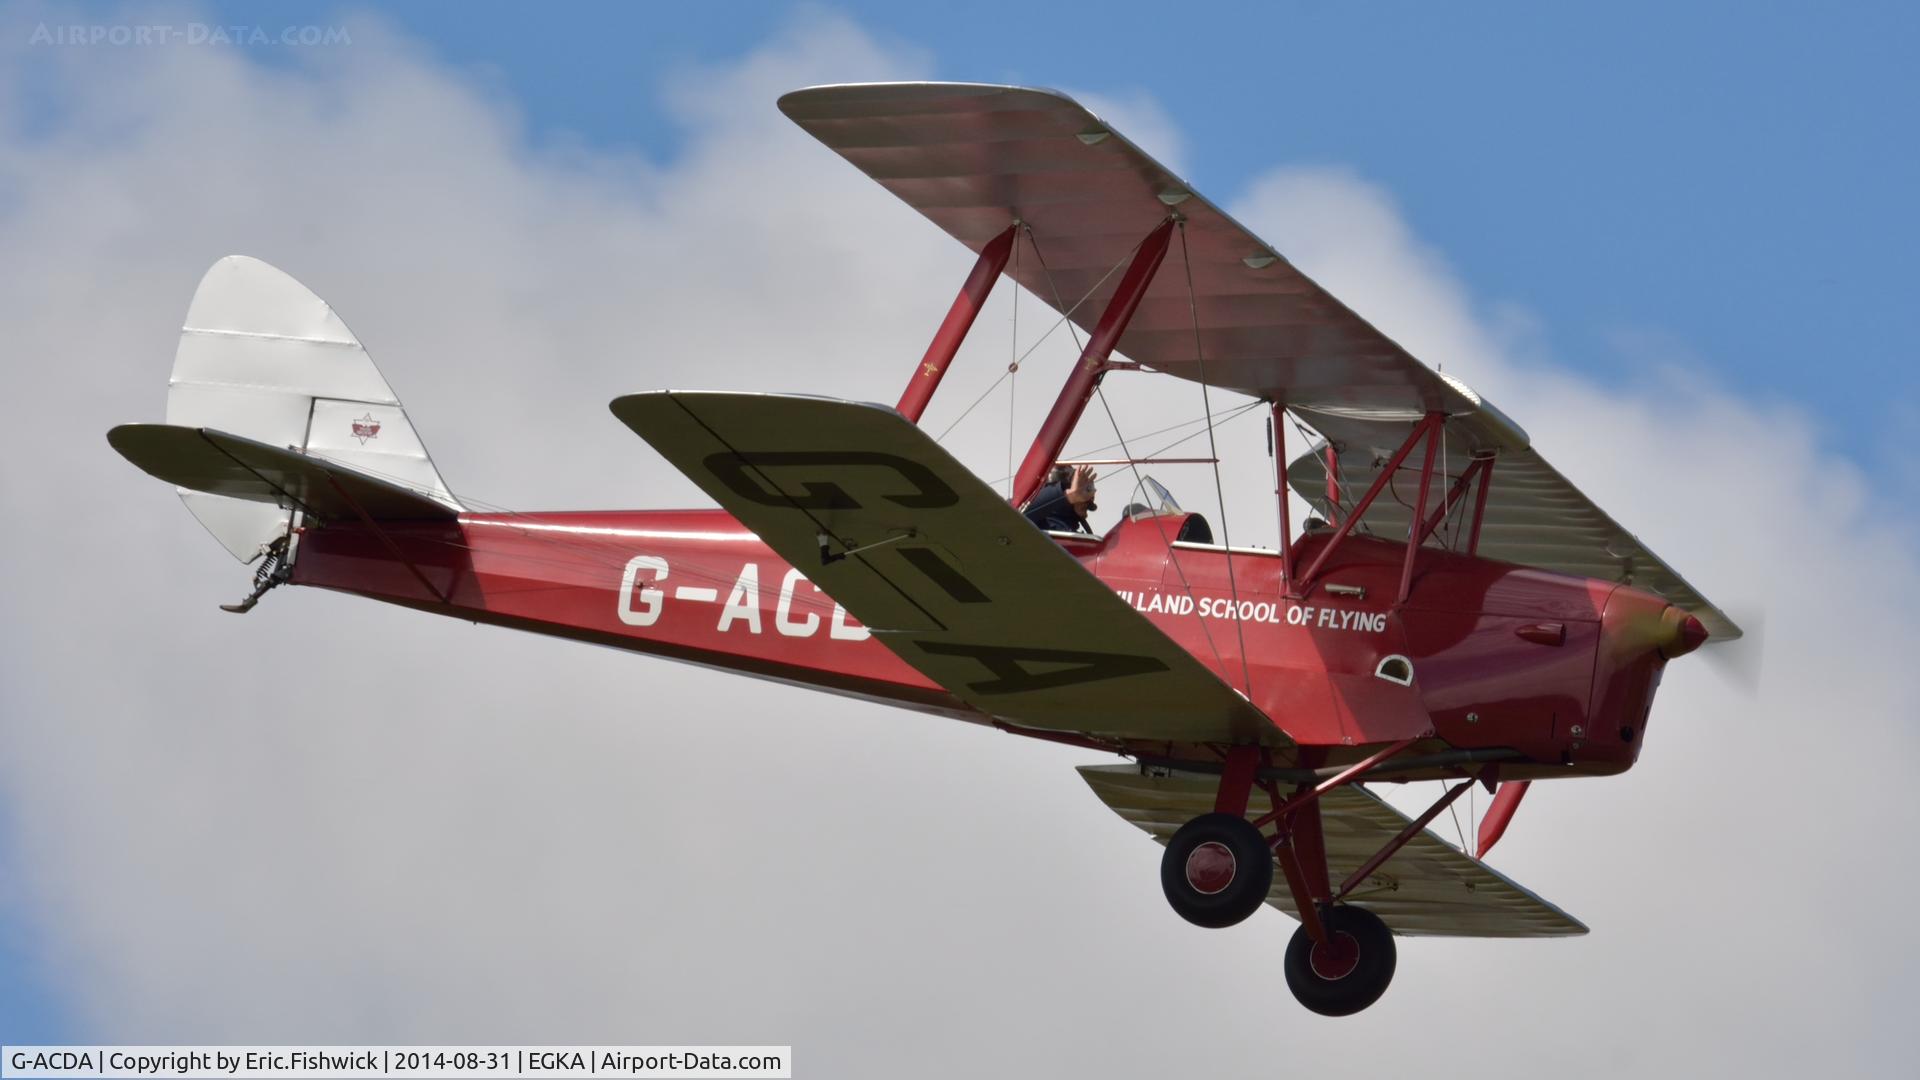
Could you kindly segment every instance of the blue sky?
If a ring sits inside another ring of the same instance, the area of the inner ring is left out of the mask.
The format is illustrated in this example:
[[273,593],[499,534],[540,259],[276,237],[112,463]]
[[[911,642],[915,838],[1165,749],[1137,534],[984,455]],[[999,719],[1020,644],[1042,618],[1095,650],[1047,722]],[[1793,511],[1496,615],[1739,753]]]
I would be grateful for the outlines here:
[[[1920,82],[1910,58],[1920,39],[1920,8],[1891,4],[1425,4],[1093,5],[841,3],[829,6],[883,37],[933,56],[941,78],[1053,85],[1117,96],[1149,94],[1181,132],[1188,178],[1222,204],[1276,163],[1344,166],[1391,192],[1411,225],[1483,302],[1516,305],[1549,326],[1554,357],[1605,383],[1633,383],[1653,376],[1652,362],[1680,363],[1750,399],[1792,401],[1816,416],[1825,442],[1889,484],[1911,484],[1912,469],[1879,456],[1920,421],[1920,315],[1912,253],[1920,248],[1920,154],[1911,135]],[[219,23],[340,23],[360,33],[400,32],[521,114],[531,144],[549,149],[580,143],[671,160],[687,137],[658,105],[663,87],[746,53],[796,17],[774,4],[636,4],[548,9],[509,3],[407,3],[370,22],[335,4],[213,5]],[[0,917],[0,1040],[16,1044],[98,1036],[54,997],[29,924]],[[1662,349],[1622,348],[1626,340],[1668,342]],[[0,25],[9,36],[31,31],[16,19]],[[0,914],[16,892],[0,881]],[[20,864],[0,850],[0,876]],[[262,49],[258,63],[285,61]]]
[[[1611,379],[1640,375],[1615,345],[1623,333],[1681,341],[1710,375],[1745,393],[1797,400],[1849,434],[1913,423],[1920,322],[1910,253],[1920,248],[1920,151],[1909,136],[1920,80],[1909,58],[1920,37],[1920,9],[1904,4],[1539,4],[1309,3],[1229,5],[961,3],[937,6],[855,2],[828,6],[935,58],[940,77],[1152,95],[1184,134],[1188,178],[1218,201],[1230,201],[1249,178],[1279,162],[1344,165],[1391,190],[1411,224],[1481,296],[1518,304],[1552,327],[1557,358]],[[793,19],[792,9],[772,4],[636,4],[539,10],[515,3],[411,3],[385,12],[434,52],[520,109],[535,143],[582,141],[670,157],[684,135],[656,107],[659,89],[703,63],[731,59]],[[333,5],[286,5],[287,21],[336,19]],[[254,4],[220,6],[233,22],[261,21]]]

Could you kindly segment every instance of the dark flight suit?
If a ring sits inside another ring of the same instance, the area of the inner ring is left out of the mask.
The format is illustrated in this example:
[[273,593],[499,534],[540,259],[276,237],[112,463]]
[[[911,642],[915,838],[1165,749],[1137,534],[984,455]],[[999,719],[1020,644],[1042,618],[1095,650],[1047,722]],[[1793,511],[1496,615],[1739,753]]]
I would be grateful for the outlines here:
[[1044,530],[1092,533],[1086,520],[1077,515],[1067,498],[1065,487],[1057,483],[1046,485],[1039,490],[1024,510],[1025,517],[1037,527]]

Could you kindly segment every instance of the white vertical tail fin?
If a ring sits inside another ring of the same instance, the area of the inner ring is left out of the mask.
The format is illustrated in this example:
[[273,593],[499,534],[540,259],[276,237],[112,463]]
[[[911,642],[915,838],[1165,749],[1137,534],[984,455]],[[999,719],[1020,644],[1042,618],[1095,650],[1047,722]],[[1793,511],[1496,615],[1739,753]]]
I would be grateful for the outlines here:
[[[197,287],[184,325],[169,386],[167,423],[179,426],[216,429],[331,460],[417,492],[456,510],[460,508],[438,473],[398,399],[352,332],[326,303],[292,277],[259,259],[230,255],[216,262]],[[249,562],[288,528],[291,510],[183,489],[179,492],[187,507],[236,558]]]

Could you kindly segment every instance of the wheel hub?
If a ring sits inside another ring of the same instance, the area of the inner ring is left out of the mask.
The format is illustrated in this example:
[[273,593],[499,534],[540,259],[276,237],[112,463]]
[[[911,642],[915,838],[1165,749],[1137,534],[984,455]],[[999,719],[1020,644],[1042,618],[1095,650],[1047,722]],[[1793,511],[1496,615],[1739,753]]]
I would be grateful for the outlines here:
[[1323,980],[1334,981],[1345,977],[1353,972],[1360,957],[1359,941],[1352,935],[1343,931],[1333,933],[1328,942],[1315,942],[1310,954],[1309,962],[1314,974]]
[[1237,870],[1236,858],[1228,847],[1218,842],[1209,841],[1199,845],[1189,854],[1185,867],[1186,881],[1196,891],[1205,895],[1213,895],[1224,891],[1232,882]]

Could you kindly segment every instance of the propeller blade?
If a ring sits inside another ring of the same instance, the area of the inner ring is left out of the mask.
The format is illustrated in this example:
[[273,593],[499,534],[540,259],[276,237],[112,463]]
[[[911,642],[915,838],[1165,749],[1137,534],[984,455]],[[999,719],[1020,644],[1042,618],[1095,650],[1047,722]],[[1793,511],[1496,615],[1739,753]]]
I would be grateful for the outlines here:
[[1758,696],[1763,675],[1765,644],[1765,613],[1761,611],[1744,612],[1735,620],[1743,629],[1743,636],[1737,640],[1708,646],[1702,653],[1719,676],[1749,696]]
[[1477,857],[1483,859],[1504,833],[1531,782],[1523,780],[1501,783],[1479,827],[1477,837]]

